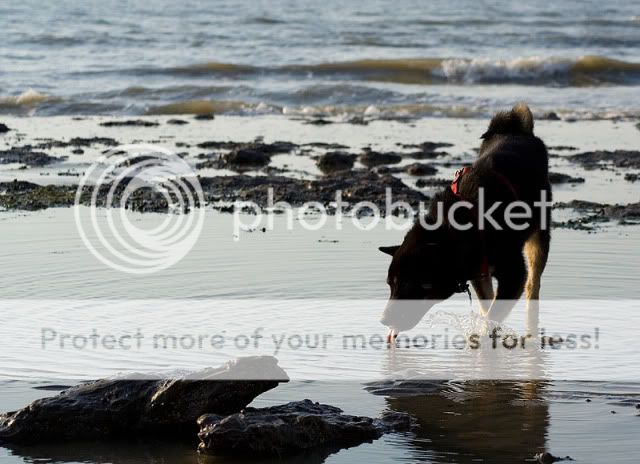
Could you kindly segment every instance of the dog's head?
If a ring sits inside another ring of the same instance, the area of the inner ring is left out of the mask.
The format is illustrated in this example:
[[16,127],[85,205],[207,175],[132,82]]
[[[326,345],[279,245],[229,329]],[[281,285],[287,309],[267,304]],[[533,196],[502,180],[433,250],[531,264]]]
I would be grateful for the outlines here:
[[518,103],[509,111],[498,112],[492,119],[486,132],[482,134],[481,139],[483,139],[480,153],[491,142],[494,137],[502,135],[524,135],[529,136],[533,135],[534,119],[529,107],[526,103]]
[[413,228],[400,246],[379,247],[380,251],[393,257],[388,271],[387,282],[390,289],[390,297],[381,321],[395,333],[413,328],[435,303],[448,298],[455,293],[458,283],[456,277],[456,258],[451,253],[455,250],[444,234]]

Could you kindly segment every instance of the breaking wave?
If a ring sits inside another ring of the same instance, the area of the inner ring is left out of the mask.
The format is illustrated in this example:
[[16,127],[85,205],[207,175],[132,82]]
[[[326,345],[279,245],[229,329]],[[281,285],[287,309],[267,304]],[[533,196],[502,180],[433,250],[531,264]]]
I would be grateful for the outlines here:
[[56,102],[62,100],[59,98],[38,92],[32,89],[29,89],[16,96],[4,96],[0,97],[0,109],[10,110],[15,109],[28,109],[45,102]]
[[427,84],[450,83],[464,84],[487,83],[519,83],[545,85],[587,86],[606,84],[632,84],[640,82],[640,63],[631,62],[595,55],[589,55],[576,58],[556,57],[521,57],[509,59],[475,58],[427,58],[405,59],[368,59],[340,62],[263,67],[215,62],[196,64],[190,66],[148,70],[146,72],[182,75],[186,74],[197,75],[207,74],[216,75],[249,75],[253,74],[270,75],[284,74],[289,75],[334,77],[339,79],[356,80],[369,80],[408,84]]

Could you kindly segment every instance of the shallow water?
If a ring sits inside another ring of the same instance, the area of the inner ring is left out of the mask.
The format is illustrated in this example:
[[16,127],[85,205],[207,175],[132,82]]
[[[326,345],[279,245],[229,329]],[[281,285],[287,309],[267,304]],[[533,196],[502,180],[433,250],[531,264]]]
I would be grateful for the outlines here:
[[407,0],[392,3],[376,0],[361,4],[280,0],[266,4],[242,3],[219,0],[214,2],[153,0],[140,4],[114,1],[64,2],[52,6],[33,0],[0,5],[0,28],[7,33],[1,52],[0,113],[49,115],[72,114],[152,114],[210,112],[239,114],[317,112],[362,114],[367,108],[374,113],[452,116],[483,116],[522,97],[523,93],[538,112],[555,111],[562,115],[581,118],[636,117],[640,110],[635,97],[640,80],[640,20],[634,3],[621,0],[606,2],[539,2],[526,5],[505,1],[480,6],[471,0],[422,2]]
[[[640,294],[637,284],[640,241],[639,226],[604,225],[597,233],[554,229],[550,263],[543,277],[541,324],[550,334],[586,334],[598,340],[598,348],[571,350],[534,350],[491,357],[468,349],[422,348],[400,343],[395,349],[345,350],[339,342],[326,349],[285,349],[277,354],[293,381],[259,397],[254,404],[260,406],[307,398],[340,406],[348,413],[375,416],[386,408],[411,412],[422,425],[416,433],[387,435],[380,440],[329,456],[326,462],[480,462],[503,463],[520,462],[545,449],[584,462],[625,463],[636,451],[640,372],[635,346]],[[234,356],[255,353],[235,349],[116,352],[40,349],[40,330],[44,324],[80,333],[95,327],[113,332],[133,329],[142,320],[144,330],[174,330],[178,333],[214,333],[225,325],[247,332],[259,325],[272,332],[385,335],[378,321],[388,291],[384,283],[388,259],[375,248],[400,241],[405,231],[380,228],[365,233],[345,220],[343,230],[336,230],[331,222],[318,232],[307,231],[297,221],[292,231],[277,221],[273,230],[235,233],[232,216],[207,210],[202,236],[181,262],[157,274],[133,276],[109,269],[89,252],[77,233],[72,209],[51,209],[38,212],[0,212],[2,239],[0,255],[5,271],[0,276],[2,307],[0,319],[0,410],[12,410],[56,391],[35,389],[119,372],[174,371],[216,365]],[[111,129],[98,126],[99,118],[75,121],[67,117],[6,119],[14,130],[0,142],[10,146],[48,137],[65,140],[74,136],[111,136],[124,143],[140,140],[169,145],[214,140],[252,140],[257,136],[303,143],[321,141],[346,143],[354,152],[369,144],[380,150],[397,149],[396,142],[441,141],[455,143],[448,151],[461,160],[471,160],[486,122],[473,120],[422,119],[411,125],[378,121],[364,127],[341,124],[325,127],[311,126],[279,117],[267,116],[254,118],[222,117],[177,128],[163,124],[159,127]],[[2,462],[149,462],[222,461],[196,456],[194,444],[131,443],[106,446],[96,443],[68,446],[42,446],[26,449],[0,449]],[[574,145],[581,149],[636,149],[640,134],[631,123],[602,121],[569,123],[541,121],[535,128],[549,145]],[[609,171],[585,171],[560,158],[552,158],[552,169],[586,177],[585,185],[555,187],[556,200],[586,199],[610,203],[639,201],[637,187]],[[455,295],[450,305],[436,306],[410,336],[464,332],[475,323],[466,295]],[[0,174],[3,180],[18,178],[42,183],[78,181],[52,174],[56,169],[84,171],[104,148],[97,146],[52,168],[21,169],[3,165]],[[364,389],[364,383],[388,377],[450,379],[413,398],[397,397],[389,392],[376,395]],[[310,178],[317,176],[312,159],[298,154],[274,159]],[[515,308],[504,327],[519,333],[525,332],[525,308]],[[159,224],[163,215],[130,213],[134,222],[144,228]],[[450,177],[456,168],[440,166],[442,177]],[[186,161],[193,161],[200,150],[190,147]],[[274,354],[268,343],[256,352]],[[53,155],[68,155],[68,149],[53,149]],[[322,456],[306,456],[320,463]]]

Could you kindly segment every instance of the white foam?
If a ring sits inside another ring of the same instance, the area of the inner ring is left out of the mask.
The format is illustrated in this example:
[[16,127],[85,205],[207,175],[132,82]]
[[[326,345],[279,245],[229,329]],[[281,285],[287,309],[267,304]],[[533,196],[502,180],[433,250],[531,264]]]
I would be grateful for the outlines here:
[[434,75],[454,81],[461,81],[471,83],[481,81],[512,80],[531,80],[565,75],[569,72],[573,62],[564,58],[548,58],[535,56],[524,58],[517,58],[508,60],[500,59],[496,60],[487,58],[465,59],[460,58],[443,60],[440,68],[433,71]]

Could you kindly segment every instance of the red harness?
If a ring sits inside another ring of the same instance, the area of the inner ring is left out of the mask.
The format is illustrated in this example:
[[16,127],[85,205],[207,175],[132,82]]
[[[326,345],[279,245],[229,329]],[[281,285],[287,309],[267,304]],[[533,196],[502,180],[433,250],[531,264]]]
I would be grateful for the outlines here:
[[[464,201],[465,199],[460,192],[459,184],[462,177],[468,173],[472,169],[469,165],[456,171],[454,179],[450,186],[452,193],[459,199]],[[480,277],[490,277],[488,258],[486,252],[486,243],[484,235],[484,231],[479,231],[483,249],[484,249],[483,258],[479,270]],[[505,187],[513,194],[515,200],[518,200],[518,195],[513,185],[506,176],[492,169],[491,173],[500,180]],[[475,211],[475,205],[473,209]]]

